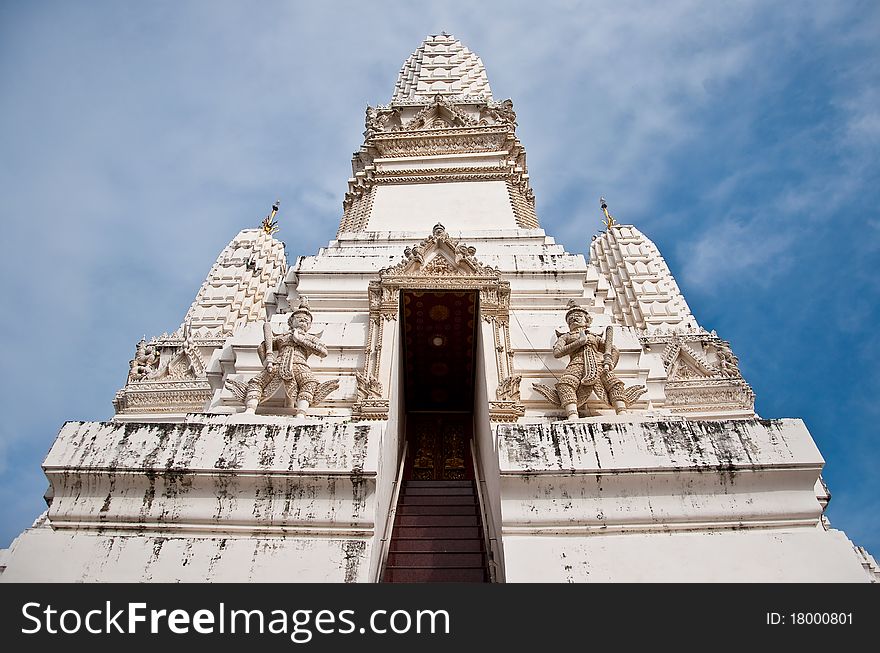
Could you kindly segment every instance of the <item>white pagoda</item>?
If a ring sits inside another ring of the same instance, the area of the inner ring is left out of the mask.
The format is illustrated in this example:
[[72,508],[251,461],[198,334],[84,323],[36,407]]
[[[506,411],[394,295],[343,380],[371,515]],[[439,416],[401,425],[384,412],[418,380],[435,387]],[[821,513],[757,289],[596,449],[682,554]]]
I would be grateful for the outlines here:
[[338,230],[325,249],[288,263],[283,244],[275,237],[277,204],[260,228],[244,229],[220,254],[177,331],[137,344],[127,381],[113,401],[117,413],[110,422],[67,422],[42,465],[49,482],[47,511],[2,554],[2,581],[383,582],[877,581],[875,561],[823,518],[829,495],[820,477],[824,461],[801,419],[763,420],[754,413],[754,396],[727,341],[698,324],[656,246],[633,225],[619,224],[601,201],[605,225],[585,254],[568,252],[541,228],[511,100],[494,100],[482,61],[459,41],[446,33],[428,37],[403,64],[389,104],[367,108],[364,142],[355,154]]

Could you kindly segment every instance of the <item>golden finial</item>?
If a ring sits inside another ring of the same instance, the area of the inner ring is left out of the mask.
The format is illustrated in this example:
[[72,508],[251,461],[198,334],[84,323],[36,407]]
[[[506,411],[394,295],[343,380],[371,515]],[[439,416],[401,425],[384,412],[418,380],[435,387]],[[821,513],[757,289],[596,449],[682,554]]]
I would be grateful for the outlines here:
[[279,230],[278,222],[274,219],[279,209],[280,200],[276,200],[272,207],[271,213],[261,222],[261,227],[267,235],[272,235]]
[[607,229],[618,224],[608,210],[607,203],[604,197],[600,197],[600,207],[604,214],[605,218],[602,222],[606,226],[606,230]]

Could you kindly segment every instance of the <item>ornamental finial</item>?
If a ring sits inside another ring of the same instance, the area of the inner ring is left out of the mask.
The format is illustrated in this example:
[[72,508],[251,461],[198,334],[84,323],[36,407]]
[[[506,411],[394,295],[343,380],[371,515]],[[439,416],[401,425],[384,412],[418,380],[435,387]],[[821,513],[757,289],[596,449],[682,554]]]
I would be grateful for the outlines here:
[[602,222],[606,226],[606,230],[607,229],[618,224],[608,210],[608,206],[606,201],[604,197],[600,197],[600,207],[604,214],[605,218]]
[[278,223],[275,217],[279,209],[280,200],[276,200],[272,207],[271,213],[262,221],[261,226],[262,230],[268,235],[272,235],[278,231],[279,229]]

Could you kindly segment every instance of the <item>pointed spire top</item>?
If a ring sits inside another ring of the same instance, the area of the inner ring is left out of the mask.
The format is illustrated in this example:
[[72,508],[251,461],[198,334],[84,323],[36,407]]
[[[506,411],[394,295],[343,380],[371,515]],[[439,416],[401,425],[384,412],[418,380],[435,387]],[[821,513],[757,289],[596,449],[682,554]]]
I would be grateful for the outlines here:
[[608,210],[608,206],[606,201],[604,197],[600,197],[600,207],[603,212],[605,219],[602,221],[606,228],[607,229],[618,224]]
[[479,57],[468,49],[455,37],[444,31],[440,33],[428,36],[418,49],[406,60],[399,74],[391,102],[401,102],[417,100],[430,100],[438,94],[449,97],[479,97],[484,101],[493,100],[484,66]]
[[271,213],[262,221],[261,226],[262,230],[268,235],[272,235],[279,230],[278,221],[274,219],[280,207],[280,200],[276,200],[272,207]]

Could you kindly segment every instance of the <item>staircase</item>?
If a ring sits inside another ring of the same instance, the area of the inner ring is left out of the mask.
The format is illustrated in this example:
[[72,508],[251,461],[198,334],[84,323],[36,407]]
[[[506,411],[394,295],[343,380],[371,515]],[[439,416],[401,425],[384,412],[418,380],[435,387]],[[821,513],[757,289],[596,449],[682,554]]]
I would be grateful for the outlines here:
[[473,481],[421,481],[409,480],[402,484],[383,581],[404,583],[441,582],[488,582],[487,560],[484,546],[478,498]]

